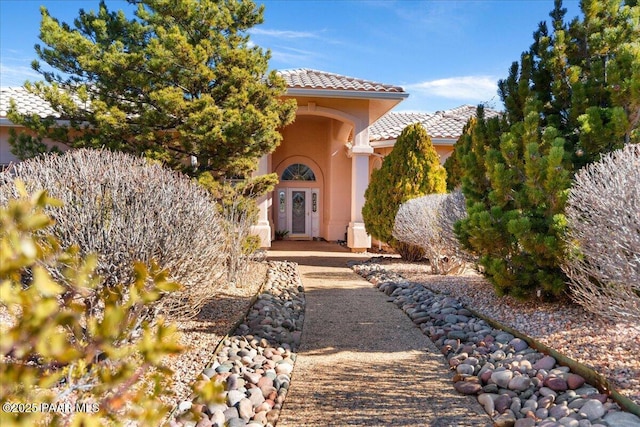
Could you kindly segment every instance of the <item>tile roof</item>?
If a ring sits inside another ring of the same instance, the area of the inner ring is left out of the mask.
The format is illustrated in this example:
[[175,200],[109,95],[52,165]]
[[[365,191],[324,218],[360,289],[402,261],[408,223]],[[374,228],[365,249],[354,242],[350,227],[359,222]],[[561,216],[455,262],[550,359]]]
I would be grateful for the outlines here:
[[[476,106],[468,105],[464,105],[445,111],[439,111],[433,114],[427,113],[390,112],[383,116],[370,127],[370,141],[378,141],[393,140],[397,138],[405,127],[414,123],[422,123],[431,138],[446,139],[456,139],[460,136],[465,125],[469,119],[476,114]],[[485,117],[489,118],[498,115],[498,111],[486,108],[485,111]]]
[[313,89],[336,90],[342,90],[366,92],[380,92],[405,93],[404,89],[399,86],[385,84],[342,75],[333,73],[310,69],[300,68],[302,69],[282,70],[277,73],[284,78],[289,89]]
[[[389,112],[370,126],[370,141],[380,141],[395,140],[407,125],[418,122],[424,125],[431,138],[452,139],[457,139],[469,118],[476,114],[476,106],[464,105],[453,109],[434,113]],[[286,80],[289,87],[316,88],[363,91],[404,91],[401,87],[380,84],[324,72],[303,69],[280,72]],[[2,87],[0,91],[0,118],[6,117],[11,98],[15,99],[18,110],[22,113],[31,114],[35,113],[43,117],[60,117],[43,99],[30,93],[23,87]],[[485,117],[491,117],[499,114],[496,110],[485,109]]]
[[59,117],[59,114],[54,111],[43,99],[29,92],[23,87],[2,87],[0,90],[0,117],[6,117],[10,104],[10,99],[14,99],[19,112],[23,114],[36,114],[42,117]]
[[[285,79],[289,89],[306,89],[339,90],[359,92],[384,93],[395,93],[407,95],[402,87],[365,80],[333,73],[301,68],[302,69],[282,70],[277,73]],[[14,98],[21,113],[35,113],[43,117],[51,116],[58,117],[60,116],[42,99],[30,93],[23,87],[2,87],[0,94],[0,117],[6,117],[10,99]]]

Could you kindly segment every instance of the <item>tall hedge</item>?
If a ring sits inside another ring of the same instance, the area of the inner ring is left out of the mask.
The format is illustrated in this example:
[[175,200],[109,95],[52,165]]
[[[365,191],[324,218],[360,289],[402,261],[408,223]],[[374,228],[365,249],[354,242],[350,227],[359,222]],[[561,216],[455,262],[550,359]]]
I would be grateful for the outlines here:
[[408,126],[403,130],[390,154],[384,158],[381,168],[372,173],[369,186],[365,193],[365,202],[362,212],[367,232],[377,239],[387,243],[397,249],[400,243],[392,236],[396,214],[401,204],[410,199],[433,193],[444,193],[446,189],[446,173],[433,146],[430,138],[422,125],[418,123]]
[[567,194],[574,173],[603,154],[629,143],[640,142],[638,123],[640,119],[640,6],[622,0],[582,1],[581,7],[584,17],[575,19],[568,25],[563,22],[566,11],[558,0],[552,13],[552,32],[543,21],[534,35],[534,43],[509,70],[509,76],[497,85],[506,110],[504,117],[485,120],[481,115],[469,124],[456,149],[456,160],[462,165],[460,182],[467,201],[468,217],[457,224],[457,233],[463,245],[478,254],[487,275],[499,293],[525,298],[537,295],[555,297],[564,294],[567,279],[560,267],[565,253],[562,239],[566,225],[564,212]]

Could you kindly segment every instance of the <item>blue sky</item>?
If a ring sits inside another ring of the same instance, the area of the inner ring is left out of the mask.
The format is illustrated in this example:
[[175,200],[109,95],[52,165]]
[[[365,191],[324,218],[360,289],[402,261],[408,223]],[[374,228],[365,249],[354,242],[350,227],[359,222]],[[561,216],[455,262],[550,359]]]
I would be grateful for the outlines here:
[[[502,107],[496,92],[496,81],[507,76],[508,68],[532,42],[532,35],[541,20],[549,20],[548,13],[553,9],[553,0],[381,0],[377,1],[319,0],[256,0],[265,5],[265,22],[251,30],[251,42],[272,51],[271,69],[310,68],[403,86],[411,96],[397,107],[396,111],[419,111],[432,112],[451,108],[464,104],[487,102],[498,108]],[[52,16],[71,24],[81,7],[87,10],[98,8],[99,0],[0,0],[0,86],[19,86],[26,80],[35,81],[41,78],[29,68],[31,61],[37,59],[33,46],[39,42],[40,5],[46,6]],[[568,20],[579,15],[578,0],[564,0]],[[106,0],[110,9],[128,9],[126,1]]]

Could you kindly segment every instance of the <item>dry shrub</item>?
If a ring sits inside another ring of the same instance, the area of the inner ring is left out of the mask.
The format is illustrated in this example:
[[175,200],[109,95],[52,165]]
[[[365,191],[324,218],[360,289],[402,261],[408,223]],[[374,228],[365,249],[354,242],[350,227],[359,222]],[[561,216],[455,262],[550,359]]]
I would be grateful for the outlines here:
[[418,198],[412,199],[401,205],[395,219],[393,235],[399,241],[422,248],[431,264],[433,273],[440,274],[445,274],[461,270],[470,259],[469,255],[462,250],[454,233],[454,223],[466,215],[465,202],[464,197],[459,190],[449,194],[432,194]]
[[394,242],[393,249],[400,255],[403,260],[410,262],[417,262],[423,260],[425,257],[425,252],[422,247],[404,242],[398,241],[399,242]]
[[249,278],[249,267],[252,260],[259,258],[260,238],[252,234],[252,226],[256,223],[258,211],[254,196],[244,196],[236,191],[230,191],[219,201],[223,223],[226,260],[226,281],[231,286],[242,287]]
[[[193,316],[221,285],[225,259],[220,216],[208,192],[185,176],[144,159],[121,153],[83,149],[70,151],[62,155],[49,155],[22,162],[2,174],[0,181],[0,203],[5,204],[7,199],[18,197],[12,179],[18,178],[25,182],[30,193],[44,188],[49,195],[62,201],[63,207],[46,210],[56,223],[49,230],[60,242],[64,249],[77,244],[83,257],[91,253],[98,254],[97,273],[104,278],[101,286],[111,286],[117,283],[130,284],[135,281],[135,273],[131,266],[138,260],[149,266],[153,260],[170,272],[170,278],[182,285],[181,290],[167,294],[155,305],[155,311],[176,316]],[[55,277],[61,277],[63,271],[49,271]]]
[[615,320],[640,322],[640,145],[627,145],[626,147],[603,157],[599,162],[591,164],[578,172],[568,198],[566,216],[568,228],[566,240],[569,253],[563,269],[569,278],[572,298],[588,310]]
[[[45,213],[46,207],[60,204],[41,191],[28,198],[25,190],[22,197],[9,200],[0,211],[0,306],[10,320],[0,335],[0,401],[5,404],[0,412],[0,426],[38,426],[159,425],[170,408],[162,401],[173,397],[170,373],[162,361],[178,354],[183,350],[176,343],[176,329],[159,318],[153,323],[139,321],[139,315],[149,305],[155,303],[162,293],[176,288],[176,284],[168,281],[165,272],[153,265],[149,268],[139,263],[135,265],[136,279],[129,285],[115,284],[109,287],[101,286],[101,278],[95,274],[96,256],[80,257],[75,248],[61,249],[56,238],[46,232],[51,220]],[[98,316],[86,311],[82,302],[88,292],[94,292],[95,300],[105,308]],[[65,269],[65,277],[58,281],[48,273]],[[74,403],[83,405],[77,412],[73,411]]]

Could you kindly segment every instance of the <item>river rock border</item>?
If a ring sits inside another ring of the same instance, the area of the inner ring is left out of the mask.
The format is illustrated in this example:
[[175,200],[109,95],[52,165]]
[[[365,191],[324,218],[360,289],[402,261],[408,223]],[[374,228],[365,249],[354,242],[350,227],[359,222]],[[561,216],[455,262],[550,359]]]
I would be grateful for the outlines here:
[[586,383],[585,378],[570,371],[567,366],[560,366],[552,356],[544,354],[530,347],[526,341],[502,330],[491,327],[486,321],[475,316],[454,297],[436,293],[417,283],[410,282],[371,260],[349,264],[354,271],[372,283],[389,297],[388,301],[392,302],[406,313],[417,327],[438,346],[447,359],[450,367],[455,373],[453,380],[455,389],[462,394],[475,395],[497,427],[640,427],[640,417],[621,410],[619,406],[605,394],[601,394],[597,388]]
[[236,329],[233,335],[225,338],[218,346],[212,361],[200,376],[199,381],[215,381],[224,385],[223,401],[205,401],[200,397],[180,402],[175,415],[170,422],[171,427],[227,427],[245,426],[250,427],[275,426],[288,390],[296,357],[296,350],[300,343],[304,317],[305,302],[304,291],[296,263],[286,261],[278,262],[268,262],[269,267],[265,284],[244,320]]

